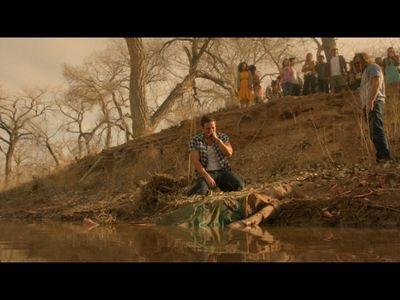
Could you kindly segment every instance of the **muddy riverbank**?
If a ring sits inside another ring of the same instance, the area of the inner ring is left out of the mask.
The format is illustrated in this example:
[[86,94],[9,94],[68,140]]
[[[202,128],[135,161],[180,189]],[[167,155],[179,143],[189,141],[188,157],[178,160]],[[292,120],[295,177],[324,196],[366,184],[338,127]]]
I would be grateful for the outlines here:
[[[357,95],[350,93],[335,95],[325,95],[319,94],[301,97],[288,97],[249,108],[221,111],[214,114],[217,119],[217,129],[229,135],[234,151],[231,165],[246,181],[246,189],[240,192],[231,193],[233,197],[254,192],[265,194],[282,200],[280,213],[269,225],[286,226],[395,227],[399,227],[400,211],[399,141],[396,129],[399,117],[392,113],[399,100],[398,91],[388,89],[386,125],[394,162],[379,165],[374,162],[374,150],[368,138],[368,131],[359,114]],[[74,163],[49,176],[38,178],[0,193],[0,219],[79,221],[90,218],[100,223],[149,222],[156,216],[173,210],[187,203],[205,200],[201,197],[189,198],[185,196],[193,181],[193,171],[188,172],[188,143],[191,132],[199,132],[199,123],[193,131],[188,120],[179,125],[107,150]],[[211,201],[221,196],[218,190],[206,198]]]

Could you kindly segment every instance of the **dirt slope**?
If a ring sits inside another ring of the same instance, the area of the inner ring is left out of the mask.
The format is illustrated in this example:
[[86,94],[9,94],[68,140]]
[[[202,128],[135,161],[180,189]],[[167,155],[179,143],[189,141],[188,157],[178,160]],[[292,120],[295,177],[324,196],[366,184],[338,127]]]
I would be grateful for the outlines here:
[[[231,161],[233,169],[242,176],[247,184],[245,192],[252,190],[266,193],[276,191],[276,186],[283,185],[291,192],[284,196],[286,200],[296,201],[298,215],[289,215],[283,210],[279,224],[307,225],[326,224],[325,219],[321,215],[322,206],[334,206],[339,210],[350,210],[353,214],[353,205],[361,215],[365,206],[394,215],[387,226],[398,226],[396,206],[400,206],[400,200],[397,194],[400,187],[398,172],[399,165],[396,161],[399,151],[397,127],[400,123],[399,102],[399,91],[389,87],[386,109],[387,130],[392,153],[395,160],[392,164],[383,166],[374,164],[374,151],[368,138],[365,124],[360,123],[358,96],[349,92],[337,95],[318,94],[300,97],[287,97],[245,109],[237,109],[217,112],[213,114],[217,119],[217,129],[229,135],[235,152]],[[169,210],[182,202],[194,201],[183,197],[192,181],[188,181],[188,143],[191,133],[200,131],[199,118],[195,130],[189,120],[156,134],[146,136],[83,159],[51,176],[30,183],[0,194],[0,218],[79,220],[89,217],[102,221],[138,221],[153,214]],[[372,224],[368,221],[356,221],[355,216],[346,218],[342,215],[342,221],[334,221],[338,224],[352,226]],[[385,201],[378,206],[367,201]],[[154,174],[167,174],[167,176],[158,176]],[[376,221],[378,227],[384,223]],[[358,199],[349,204],[350,199]]]

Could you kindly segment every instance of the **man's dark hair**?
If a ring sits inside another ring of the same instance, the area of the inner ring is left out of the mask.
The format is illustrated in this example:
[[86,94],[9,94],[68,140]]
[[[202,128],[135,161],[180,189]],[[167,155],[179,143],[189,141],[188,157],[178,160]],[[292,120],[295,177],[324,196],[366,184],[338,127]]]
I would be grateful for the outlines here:
[[254,72],[256,71],[256,66],[255,65],[251,65],[248,67],[249,71]]
[[204,127],[204,124],[211,122],[215,122],[217,120],[213,117],[208,115],[204,115],[201,119],[201,126]]

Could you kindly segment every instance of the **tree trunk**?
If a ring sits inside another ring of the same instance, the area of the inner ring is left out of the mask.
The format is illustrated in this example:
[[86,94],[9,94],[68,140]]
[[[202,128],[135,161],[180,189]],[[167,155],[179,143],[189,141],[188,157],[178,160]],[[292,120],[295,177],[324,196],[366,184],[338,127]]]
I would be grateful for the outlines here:
[[106,124],[106,130],[105,145],[106,149],[107,149],[111,148],[112,138],[112,127],[110,119],[110,112],[104,99],[102,97],[101,101],[101,105],[102,111],[104,118],[104,120],[97,125],[92,131],[90,136],[90,140],[92,139],[97,129],[104,123]]
[[10,136],[10,141],[8,149],[6,155],[5,174],[5,186],[7,186],[8,185],[10,176],[12,172],[12,158],[14,153],[17,140],[11,137]]
[[106,135],[106,149],[110,149],[111,148],[112,134],[112,127],[110,122],[108,120],[107,124]]
[[82,157],[82,138],[84,138],[80,135],[79,134],[78,141],[78,158],[81,159]]
[[141,38],[126,38],[126,40],[130,57],[130,66],[131,70],[130,77],[130,89],[129,96],[131,113],[132,123],[132,132],[133,136],[138,136],[144,133],[148,130],[149,124],[148,125],[149,120],[148,109],[146,101],[145,84],[145,73],[146,69],[145,60],[145,55],[143,42]]
[[90,138],[86,136],[84,136],[84,140],[86,148],[87,154],[88,155],[90,155],[91,154],[90,143],[91,138]]
[[182,97],[183,94],[189,91],[193,88],[193,81],[195,80],[196,76],[194,72],[185,77],[183,81],[175,86],[175,87],[168,96],[167,98],[161,105],[157,110],[151,117],[151,124],[153,130],[159,123],[160,123],[162,119],[174,104],[178,98]]
[[331,48],[336,46],[336,42],[335,38],[321,38],[322,42],[322,47],[325,53],[327,63],[328,62],[329,62],[331,58]]
[[59,167],[59,161],[52,148],[47,138],[46,140],[46,147],[53,158],[55,162],[57,167]]
[[116,96],[114,92],[112,92],[112,96],[113,102],[114,104],[117,109],[120,120],[121,118],[122,127],[124,128],[125,140],[127,142],[128,142],[130,138],[130,134],[129,127],[125,119],[121,106],[117,101]]
[[229,92],[229,96],[224,98],[225,107],[227,108],[231,108],[236,107],[238,103],[237,99],[236,90],[236,85],[232,86],[227,82],[217,77],[202,71],[196,71],[196,75],[198,78],[202,78],[213,82]]

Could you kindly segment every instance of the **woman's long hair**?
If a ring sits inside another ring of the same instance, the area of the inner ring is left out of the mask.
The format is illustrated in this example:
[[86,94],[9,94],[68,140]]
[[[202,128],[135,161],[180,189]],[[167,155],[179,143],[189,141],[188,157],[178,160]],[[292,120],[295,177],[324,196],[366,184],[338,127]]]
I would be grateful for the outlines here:
[[[240,72],[245,71],[248,69],[248,66],[246,62],[241,62],[238,67],[238,71]],[[246,66],[246,68],[243,67]]]
[[375,63],[374,58],[370,55],[365,52],[360,52],[362,53],[356,53],[354,57],[353,62],[354,62],[358,59],[364,67],[368,64],[370,64]]

